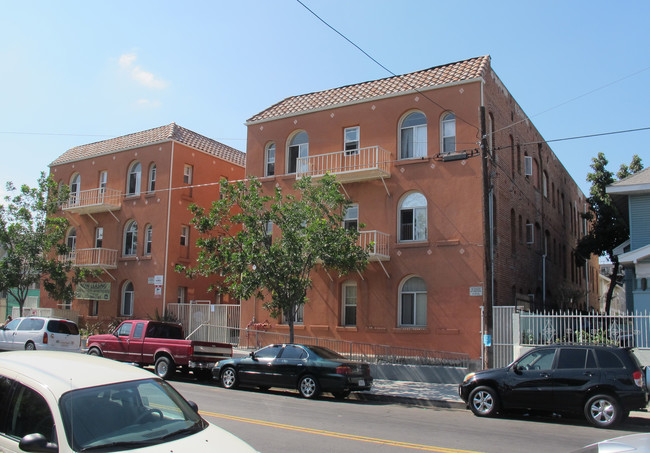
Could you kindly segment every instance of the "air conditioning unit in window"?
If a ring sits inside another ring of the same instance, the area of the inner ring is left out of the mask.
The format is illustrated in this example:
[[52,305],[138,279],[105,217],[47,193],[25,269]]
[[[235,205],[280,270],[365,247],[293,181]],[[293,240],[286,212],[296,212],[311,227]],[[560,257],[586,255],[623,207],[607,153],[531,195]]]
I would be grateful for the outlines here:
[[524,164],[525,176],[531,176],[533,173],[532,157],[530,156],[525,156],[524,159]]

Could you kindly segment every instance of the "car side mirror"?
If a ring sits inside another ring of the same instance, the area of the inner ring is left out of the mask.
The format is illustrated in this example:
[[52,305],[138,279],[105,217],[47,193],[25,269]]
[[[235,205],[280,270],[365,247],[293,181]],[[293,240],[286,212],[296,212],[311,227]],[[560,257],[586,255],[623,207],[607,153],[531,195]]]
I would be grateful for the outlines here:
[[117,330],[115,331],[114,332],[113,330],[112,335],[119,339],[119,336]]
[[249,356],[254,360],[258,360],[257,359],[255,355],[255,352],[253,351],[254,352],[250,352]]
[[194,410],[194,412],[198,413],[199,411],[198,404],[193,401],[188,401],[188,405]]
[[516,364],[514,365],[513,366],[513,371],[517,374],[522,374],[522,372],[524,369],[523,367],[517,364]]
[[54,453],[58,452],[58,445],[55,443],[48,442],[44,435],[39,433],[35,433],[33,434],[29,434],[25,436],[21,439],[19,443],[19,447],[22,451],[29,452]]

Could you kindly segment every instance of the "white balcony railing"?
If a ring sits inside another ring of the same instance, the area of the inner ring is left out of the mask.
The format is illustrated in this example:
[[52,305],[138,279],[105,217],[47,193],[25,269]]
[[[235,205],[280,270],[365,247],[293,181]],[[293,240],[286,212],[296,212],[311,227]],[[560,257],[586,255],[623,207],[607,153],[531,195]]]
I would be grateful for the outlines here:
[[99,248],[92,248],[88,249],[78,249],[58,258],[62,261],[71,261],[74,267],[100,268],[105,269],[113,269],[117,267],[117,261],[118,251],[113,249]]
[[340,182],[352,182],[390,177],[389,167],[391,156],[390,152],[378,146],[373,146],[356,150],[341,151],[333,153],[310,156],[297,159],[296,172],[296,178],[308,176],[315,178],[323,177],[327,172],[336,175]]
[[365,248],[371,245],[369,256],[369,261],[386,261],[390,260],[389,247],[390,236],[389,234],[374,230],[369,230],[367,231],[360,231],[359,242],[358,242],[361,247]]
[[63,211],[69,211],[83,213],[91,213],[112,211],[121,209],[122,194],[119,190],[106,188],[98,188],[71,193],[67,202],[62,204]]

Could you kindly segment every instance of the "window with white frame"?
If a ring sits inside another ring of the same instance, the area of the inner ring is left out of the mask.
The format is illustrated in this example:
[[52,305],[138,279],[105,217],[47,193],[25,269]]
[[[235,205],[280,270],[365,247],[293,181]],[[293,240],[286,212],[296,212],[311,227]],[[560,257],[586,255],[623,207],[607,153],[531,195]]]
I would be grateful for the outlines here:
[[152,225],[150,224],[145,227],[144,249],[144,255],[149,256],[151,255],[152,251]]
[[102,248],[103,242],[103,227],[96,227],[95,232],[95,248]]
[[306,159],[309,153],[309,142],[308,135],[305,131],[301,131],[293,136],[289,144],[288,150],[287,173],[295,173],[298,171],[302,172],[306,171],[307,167]]
[[[300,304],[297,308],[294,314],[293,319],[293,323],[296,324],[301,324],[303,323],[304,313],[304,304]],[[288,324],[289,316],[289,315],[283,312],[282,315],[282,323],[284,324]]]
[[132,316],[134,307],[134,287],[132,281],[126,281],[123,285],[122,289],[121,300],[120,316]]
[[104,194],[106,189],[107,183],[107,171],[101,171],[99,175],[99,184],[100,194]]
[[345,282],[342,287],[342,326],[357,326],[357,282]]
[[89,300],[89,306],[88,315],[91,316],[98,316],[98,312],[99,304],[97,300]]
[[69,230],[66,237],[66,243],[68,250],[69,254],[75,251],[76,247],[76,240],[77,238],[76,229],[73,227],[69,229]]
[[157,168],[155,163],[152,163],[149,168],[149,172],[147,189],[150,193],[155,191],[156,181],[157,172]]
[[360,129],[358,125],[354,127],[345,128],[344,133],[344,146],[345,154],[348,155],[358,154],[360,145]]
[[187,294],[187,287],[181,286],[178,287],[177,298],[177,303],[184,303],[186,302]]
[[346,209],[343,221],[343,226],[347,229],[358,230],[358,226],[359,222],[358,223],[359,209],[358,204],[352,204]]
[[400,301],[399,326],[427,326],[427,292],[426,285],[423,279],[419,277],[411,277],[403,283],[400,292]]
[[456,151],[456,124],[455,115],[452,113],[447,113],[442,117],[441,126],[441,142],[442,153],[452,153]]
[[141,175],[141,164],[136,161],[130,165],[127,177],[127,195],[140,195]]
[[124,233],[123,256],[135,256],[137,252],[137,230],[138,228],[136,220],[132,220],[127,223],[125,227]]
[[189,242],[189,228],[186,224],[181,226],[180,245],[183,246],[188,246]]
[[74,205],[80,202],[80,181],[81,179],[80,174],[76,173],[70,178],[70,203]]
[[266,146],[265,155],[265,176],[275,176],[275,154],[276,150],[275,143],[270,143]]
[[423,194],[416,192],[412,192],[402,199],[399,210],[399,240],[403,242],[410,241],[423,241],[427,239],[427,201]]
[[185,163],[184,168],[183,179],[183,183],[187,185],[191,185],[192,184],[193,172],[193,166]]
[[404,118],[401,124],[400,131],[400,159],[407,159],[425,157],[427,154],[427,125],[426,116],[420,112],[413,112]]
[[264,242],[267,247],[270,247],[272,244],[273,223],[273,222],[269,220],[269,221],[266,222],[265,227],[265,231]]

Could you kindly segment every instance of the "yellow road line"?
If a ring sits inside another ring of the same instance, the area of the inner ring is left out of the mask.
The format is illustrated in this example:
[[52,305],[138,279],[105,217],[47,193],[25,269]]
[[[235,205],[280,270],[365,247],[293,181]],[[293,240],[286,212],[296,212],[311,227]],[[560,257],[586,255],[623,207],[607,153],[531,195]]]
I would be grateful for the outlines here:
[[201,415],[209,416],[236,421],[270,427],[326,436],[338,438],[399,447],[441,453],[479,453],[471,451],[423,445],[411,443],[382,439],[335,432],[283,424],[222,414],[200,411]]

